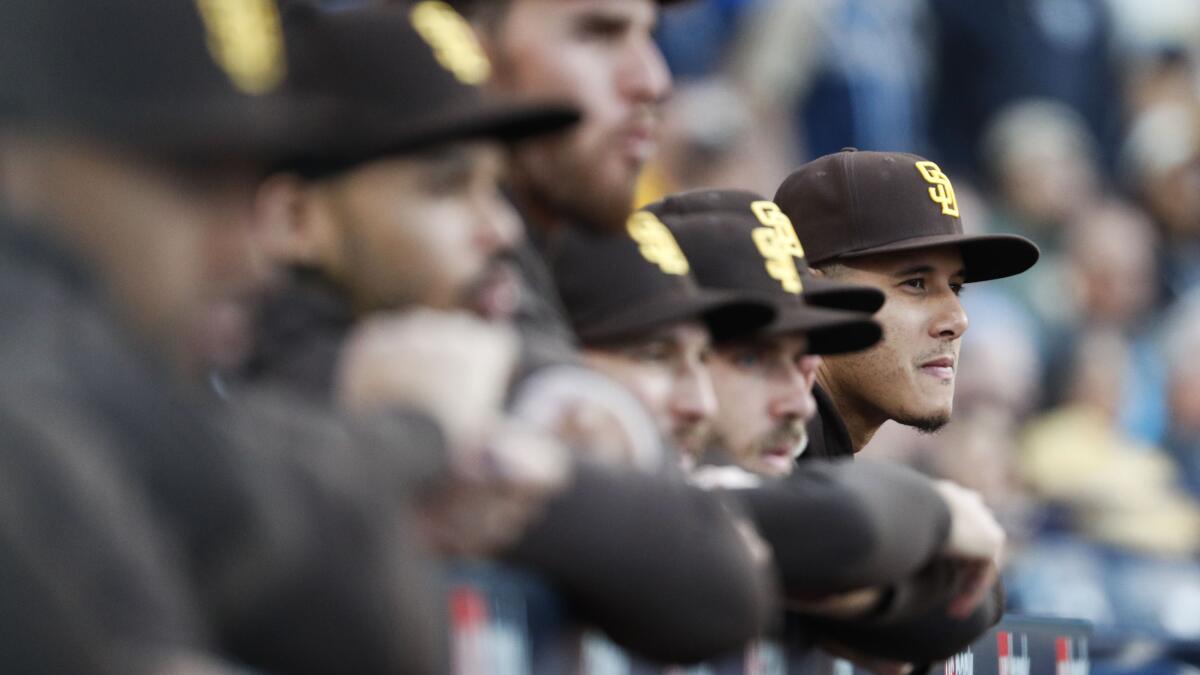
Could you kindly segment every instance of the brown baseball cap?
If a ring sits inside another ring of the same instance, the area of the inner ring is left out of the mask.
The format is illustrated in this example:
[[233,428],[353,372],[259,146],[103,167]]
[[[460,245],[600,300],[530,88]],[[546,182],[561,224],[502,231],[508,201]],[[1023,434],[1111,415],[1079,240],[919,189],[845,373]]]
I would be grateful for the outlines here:
[[102,139],[168,159],[203,162],[233,158],[269,162],[317,145],[326,126],[322,113],[308,109],[290,90],[291,44],[286,44],[280,11],[274,0],[211,2],[112,0],[81,2],[74,0],[0,1],[0,104],[6,124]]
[[330,123],[323,146],[291,158],[281,166],[311,176],[332,174],[371,161],[457,141],[483,139],[512,142],[561,130],[579,121],[578,109],[560,102],[510,99],[483,90],[493,72],[492,66],[466,19],[441,0],[422,0],[401,6],[368,7],[339,11],[325,11],[303,4],[293,5],[286,16],[289,35],[297,45],[292,66],[293,86],[329,114]]
[[803,249],[788,219],[774,203],[757,194],[739,190],[698,190],[669,196],[643,209],[655,215],[670,228],[691,264],[694,275],[702,287],[713,290],[752,292],[772,301],[778,312],[775,320],[757,334],[763,336],[803,333],[807,336],[811,354],[835,354],[866,349],[882,338],[881,327],[869,316],[883,304],[883,295],[876,289],[847,285],[825,284],[825,299],[846,295],[871,307],[868,311],[842,311],[820,307],[806,301],[816,279],[805,273]]
[[1023,237],[1008,234],[964,235],[957,199],[950,180],[935,163],[910,153],[860,151],[847,149],[809,162],[790,174],[778,189],[774,201],[792,220],[807,251],[809,264],[816,266],[841,259],[951,245],[961,249],[968,283],[1016,275],[1030,268],[1040,256],[1037,246]]
[[758,331],[774,319],[776,310],[770,301],[751,293],[703,289],[693,277],[690,264],[667,227],[651,214],[640,212],[630,216],[627,235],[591,233],[575,227],[566,231],[553,245],[548,260],[569,320],[584,345],[601,346],[637,339],[676,322],[698,319],[707,325],[716,341]]

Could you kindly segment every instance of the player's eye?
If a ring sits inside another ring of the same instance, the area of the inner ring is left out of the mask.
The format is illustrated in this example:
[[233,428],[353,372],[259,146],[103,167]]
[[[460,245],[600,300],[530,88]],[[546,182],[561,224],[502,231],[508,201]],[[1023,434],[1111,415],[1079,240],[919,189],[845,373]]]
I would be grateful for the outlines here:
[[589,41],[611,42],[621,39],[629,28],[628,20],[619,16],[592,15],[584,17],[576,24],[575,34],[581,39]]
[[746,350],[735,354],[732,361],[735,366],[742,369],[750,369],[759,367],[762,362],[762,354],[756,350]]
[[672,357],[673,353],[668,345],[661,343],[653,343],[634,348],[627,351],[627,355],[631,358],[638,361],[650,363],[664,363],[669,361]]

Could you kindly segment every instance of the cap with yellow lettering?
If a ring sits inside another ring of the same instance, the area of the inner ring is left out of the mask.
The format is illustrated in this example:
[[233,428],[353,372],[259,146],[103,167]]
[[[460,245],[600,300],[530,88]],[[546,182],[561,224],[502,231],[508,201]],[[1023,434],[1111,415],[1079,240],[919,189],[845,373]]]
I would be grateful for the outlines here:
[[[802,244],[787,217],[771,201],[748,191],[707,189],[674,194],[643,208],[668,226],[690,262],[695,276],[703,288],[757,293],[775,305],[777,318],[753,337],[802,334],[808,338],[808,353],[837,354],[865,349],[881,340],[881,327],[870,317],[884,302],[883,294],[875,288],[826,283],[808,274]],[[866,307],[860,311],[844,311],[844,308]],[[814,296],[821,298],[823,303],[812,302]]]
[[575,108],[556,102],[503,99],[481,89],[491,76],[492,66],[468,22],[449,5],[441,0],[422,0],[416,3],[326,12],[301,4],[287,14],[287,31],[297,45],[293,73],[293,87],[331,113],[333,124],[323,148],[294,159],[290,168],[309,174],[334,173],[368,161],[454,141],[485,138],[509,142],[557,131],[579,120]]
[[1021,236],[1001,234],[983,235],[964,235],[957,197],[949,179],[935,163],[909,153],[859,151],[848,149],[807,162],[784,180],[773,200],[790,219],[804,244],[810,266],[816,266],[842,259],[952,245],[961,249],[968,283],[1017,275],[1034,265],[1040,255],[1037,246]]
[[653,214],[639,212],[630,217],[625,235],[591,233],[578,228],[567,230],[552,245],[548,260],[571,324],[585,346],[609,345],[649,337],[656,331],[684,321],[693,320],[704,322],[717,340],[728,339],[757,331],[774,319],[775,311],[770,301],[754,294],[735,291],[720,291],[701,288],[692,275],[690,264],[671,233]]
[[280,11],[274,0],[93,0],[15,0],[0,3],[0,95],[6,124],[97,138],[165,156],[199,160],[223,158],[270,160],[296,151],[319,138],[319,117],[287,98],[288,52]]

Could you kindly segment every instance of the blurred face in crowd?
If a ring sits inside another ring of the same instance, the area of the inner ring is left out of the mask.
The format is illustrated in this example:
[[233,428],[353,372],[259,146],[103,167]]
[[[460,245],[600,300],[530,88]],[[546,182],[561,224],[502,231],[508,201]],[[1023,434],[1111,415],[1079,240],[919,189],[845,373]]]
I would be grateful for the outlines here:
[[540,207],[567,214],[590,225],[612,229],[621,227],[632,206],[635,183],[643,165],[656,149],[660,104],[670,90],[670,74],[651,34],[657,19],[657,4],[651,0],[512,0],[503,16],[483,31],[483,42],[493,60],[496,72],[491,83],[500,93],[562,100],[581,108],[584,120],[566,135],[524,143],[517,152],[512,184],[522,197]]
[[119,315],[149,347],[160,352],[182,374],[191,377],[211,368],[236,364],[248,348],[250,301],[267,277],[267,264],[255,243],[254,191],[260,176],[256,167],[236,164],[187,164],[153,158],[103,143],[80,139],[33,139],[7,139],[3,174],[7,206],[17,213],[44,223],[93,269],[108,292]]
[[1195,237],[1200,231],[1200,155],[1184,164],[1145,178],[1141,187],[1147,207],[1166,228],[1170,236],[1178,238]]
[[497,188],[504,164],[500,146],[486,142],[442,146],[426,152],[370,162],[330,178],[307,184],[288,176],[275,176],[264,185],[262,201],[271,205],[277,224],[267,245],[273,253],[289,263],[316,268],[345,290],[357,311],[366,312],[417,304],[442,309],[469,309],[491,318],[509,317],[519,301],[515,274],[505,257],[521,236],[517,217]]
[[1138,211],[1116,204],[1093,208],[1071,223],[1066,238],[1067,278],[1071,280],[1078,295],[1079,309],[1089,322],[1132,327],[1152,308],[1157,295],[1156,252],[1158,236],[1152,224]]
[[711,348],[709,333],[700,322],[688,321],[658,330],[642,339],[611,347],[585,349],[586,363],[625,386],[644,405],[658,424],[663,436],[673,441],[685,456],[685,465],[694,460],[703,449],[717,405],[708,365]]
[[1173,370],[1168,386],[1168,396],[1172,429],[1181,435],[1186,433],[1192,437],[1200,437],[1200,364],[1186,363]]
[[1072,404],[1080,404],[1104,415],[1107,420],[1115,424],[1119,416],[1127,386],[1126,379],[1131,371],[1131,347],[1119,331],[1106,328],[1099,328],[1084,333],[1075,348],[1065,388],[1066,398]]
[[811,392],[821,357],[806,355],[807,340],[801,335],[733,343],[717,346],[710,364],[718,408],[713,427],[714,436],[733,460],[748,471],[769,476],[783,476],[792,472],[795,459],[805,450],[808,440],[804,424],[816,413],[816,405]]
[[1042,148],[1024,153],[1017,152],[1001,166],[998,182],[1007,204],[1024,218],[1026,227],[1045,228],[1070,218],[1093,199],[1097,188],[1097,170],[1087,154],[1068,144],[1054,144],[1062,148]]
[[828,392],[853,433],[855,425],[869,434],[889,419],[928,431],[936,430],[950,420],[961,337],[967,329],[967,318],[959,298],[964,278],[963,260],[955,247],[940,247],[923,250],[883,254],[846,261],[836,269],[839,280],[877,288],[885,293],[885,306],[873,317],[883,326],[884,339],[872,349],[850,354],[824,357],[817,379]]

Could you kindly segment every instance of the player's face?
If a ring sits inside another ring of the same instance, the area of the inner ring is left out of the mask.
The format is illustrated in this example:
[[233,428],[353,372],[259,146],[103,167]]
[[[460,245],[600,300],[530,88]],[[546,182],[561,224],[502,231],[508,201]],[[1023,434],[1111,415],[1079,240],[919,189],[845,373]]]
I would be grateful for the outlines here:
[[103,281],[122,317],[150,348],[156,348],[182,375],[197,376],[210,367],[235,365],[249,348],[249,304],[266,277],[267,265],[254,243],[253,193],[260,177],[256,167],[237,165],[189,165],[155,159],[109,146],[82,141],[52,144],[37,158],[41,181],[52,196],[57,220],[76,225],[69,236]]
[[768,476],[785,476],[793,470],[795,460],[807,446],[805,423],[816,413],[816,405],[811,393],[820,357],[806,355],[807,341],[803,336],[788,336],[719,346],[710,364],[718,406],[713,431],[723,448],[737,464],[749,471]]
[[521,144],[514,168],[514,186],[557,209],[601,227],[620,227],[632,206],[635,183],[643,164],[656,150],[660,104],[670,90],[670,76],[662,56],[650,34],[657,20],[657,4],[651,0],[515,0],[501,22],[484,40],[497,67],[493,85],[506,93],[565,101],[582,109],[583,121],[566,134]]
[[327,221],[333,235],[326,238],[325,264],[350,292],[360,312],[417,304],[445,309],[466,308],[495,319],[511,316],[519,299],[516,275],[505,257],[520,238],[519,220],[497,186],[504,165],[500,147],[487,143],[450,146],[419,155],[372,162],[312,188],[316,200],[311,218]]
[[584,350],[588,364],[625,386],[651,413],[664,437],[673,441],[686,457],[694,459],[702,451],[717,404],[707,363],[711,351],[709,333],[699,322],[684,322],[656,332],[642,339],[618,346]]
[[885,293],[886,302],[875,318],[883,327],[884,339],[868,351],[824,357],[822,382],[828,384],[831,395],[840,407],[851,406],[864,420],[881,423],[888,419],[931,431],[946,423],[951,413],[961,336],[967,329],[968,321],[959,298],[964,276],[962,257],[956,247],[942,247],[925,250],[885,254],[849,261],[846,282],[876,287]]

